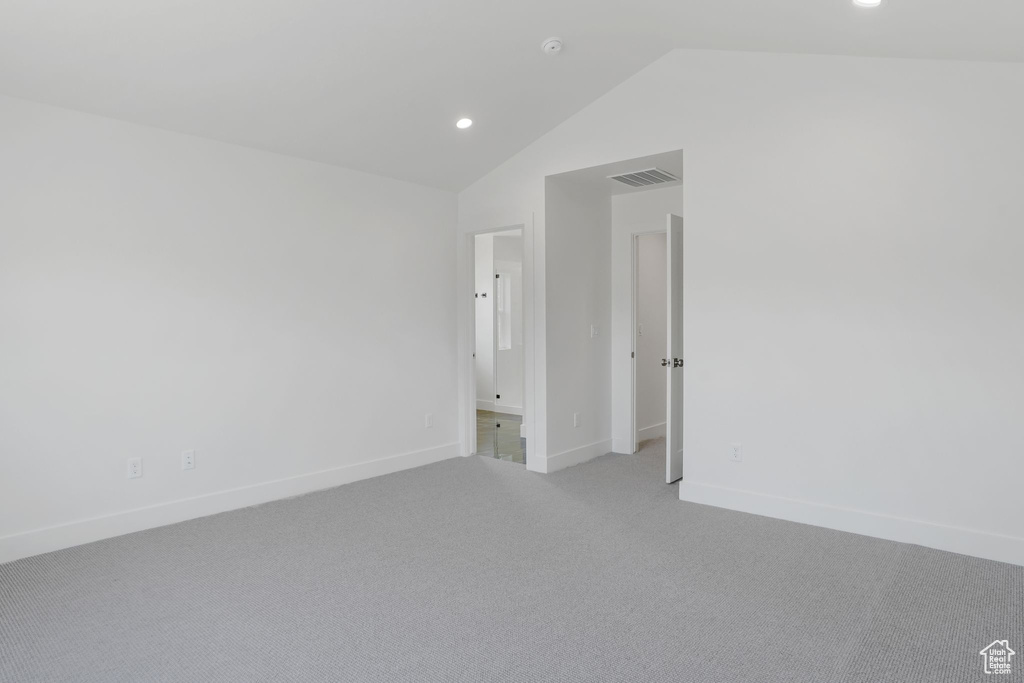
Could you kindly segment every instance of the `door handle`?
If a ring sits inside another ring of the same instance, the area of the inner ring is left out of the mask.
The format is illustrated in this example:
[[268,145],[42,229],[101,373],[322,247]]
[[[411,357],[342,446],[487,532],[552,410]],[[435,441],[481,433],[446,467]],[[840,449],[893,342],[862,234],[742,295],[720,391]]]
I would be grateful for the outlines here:
[[670,361],[667,359],[662,358],[661,363],[662,367],[667,367],[671,365]]
[[683,359],[678,358],[674,358],[673,361],[673,367],[677,368],[679,367],[683,367]]

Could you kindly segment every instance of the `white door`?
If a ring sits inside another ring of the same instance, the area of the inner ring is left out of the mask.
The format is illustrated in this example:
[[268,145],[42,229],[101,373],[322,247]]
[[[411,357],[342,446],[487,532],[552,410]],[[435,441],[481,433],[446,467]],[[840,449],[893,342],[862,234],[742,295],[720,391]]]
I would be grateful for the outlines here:
[[683,218],[669,213],[667,220],[667,306],[668,356],[665,363],[668,374],[667,385],[666,447],[666,483],[678,482],[683,476],[683,328]]

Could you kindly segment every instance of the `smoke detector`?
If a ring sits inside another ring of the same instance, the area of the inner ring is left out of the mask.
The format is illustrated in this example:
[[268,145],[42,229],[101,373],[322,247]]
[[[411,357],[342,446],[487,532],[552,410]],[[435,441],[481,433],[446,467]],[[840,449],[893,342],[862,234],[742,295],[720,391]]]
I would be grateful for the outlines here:
[[556,37],[552,37],[544,41],[541,46],[542,50],[545,54],[553,56],[559,54],[563,46],[562,40]]

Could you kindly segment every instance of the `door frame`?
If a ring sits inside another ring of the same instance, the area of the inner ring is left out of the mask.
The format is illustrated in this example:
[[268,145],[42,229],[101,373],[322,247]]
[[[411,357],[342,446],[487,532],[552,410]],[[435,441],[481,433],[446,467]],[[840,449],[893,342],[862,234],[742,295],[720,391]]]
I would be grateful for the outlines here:
[[[468,445],[469,449],[465,455],[471,455],[479,452],[479,445],[476,415],[479,409],[478,400],[476,375],[477,369],[476,354],[478,349],[476,341],[477,323],[478,294],[476,284],[476,238],[482,234],[491,234],[488,230],[467,235],[468,258],[472,269],[472,274],[470,282],[473,295],[471,314],[471,326],[473,332],[470,347],[470,381],[469,385],[472,417],[468,422],[470,429]],[[496,371],[497,361],[495,353],[495,343],[492,334],[492,378],[496,378]],[[492,296],[490,301],[492,309],[492,328],[493,326],[494,303],[496,299]]]
[[667,229],[647,229],[630,231],[631,245],[631,286],[630,315],[631,325],[630,340],[631,344],[630,385],[630,433],[631,453],[636,453],[638,449],[637,398],[637,378],[636,355],[638,344],[639,281],[639,238],[648,235],[667,234]]
[[534,386],[534,363],[533,346],[535,330],[534,318],[533,283],[533,219],[520,223],[466,230],[459,233],[457,262],[458,270],[457,299],[458,303],[459,411],[460,455],[471,456],[477,451],[476,408],[477,403],[474,353],[476,344],[475,309],[475,239],[478,235],[520,230],[523,238],[523,374],[524,378],[523,399],[523,420],[526,442],[526,466],[528,470],[543,471],[537,451],[535,432],[536,428]]
[[[685,222],[681,215],[670,212],[666,215],[667,279],[667,351],[670,358],[679,362],[679,366],[669,366],[666,397],[666,483],[673,484],[682,480],[684,475],[684,456],[685,410],[684,406],[685,368],[682,363],[685,357],[684,268]],[[673,463],[678,463],[678,468],[673,468]]]

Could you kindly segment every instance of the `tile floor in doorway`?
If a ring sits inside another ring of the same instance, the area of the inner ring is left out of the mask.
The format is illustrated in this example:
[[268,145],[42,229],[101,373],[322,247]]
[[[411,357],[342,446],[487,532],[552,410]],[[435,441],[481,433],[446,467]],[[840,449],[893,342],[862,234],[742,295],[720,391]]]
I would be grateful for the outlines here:
[[[520,437],[521,416],[510,414],[484,410],[477,410],[477,454],[518,463],[525,464],[525,439]],[[500,424],[500,428],[495,426]]]

